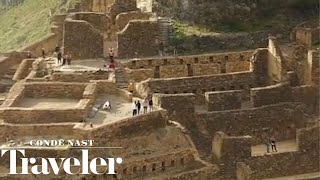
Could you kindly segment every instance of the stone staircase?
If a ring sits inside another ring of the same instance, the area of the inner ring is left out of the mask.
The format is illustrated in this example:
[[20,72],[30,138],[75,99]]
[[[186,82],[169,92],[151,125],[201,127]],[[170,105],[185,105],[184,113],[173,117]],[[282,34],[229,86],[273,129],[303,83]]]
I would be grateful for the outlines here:
[[115,74],[116,84],[118,88],[124,89],[128,88],[128,78],[127,78],[122,65],[120,63],[116,63],[118,64],[118,68],[116,68]]
[[173,35],[173,21],[167,18],[165,18],[159,17],[159,25],[160,31],[161,33],[159,38],[161,43],[162,42],[166,48],[167,47],[170,45],[170,40],[172,39]]

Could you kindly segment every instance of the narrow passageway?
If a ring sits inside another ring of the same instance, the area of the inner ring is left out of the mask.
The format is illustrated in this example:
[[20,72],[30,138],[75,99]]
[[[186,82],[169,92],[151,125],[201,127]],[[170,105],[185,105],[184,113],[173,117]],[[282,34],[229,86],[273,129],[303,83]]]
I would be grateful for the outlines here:
[[296,140],[294,139],[290,140],[283,141],[277,142],[276,141],[277,152],[272,152],[271,147],[270,148],[270,153],[267,153],[267,148],[265,144],[261,144],[257,145],[251,147],[252,155],[253,156],[260,156],[268,154],[282,153],[289,152],[293,152],[298,150],[298,145],[297,147]]

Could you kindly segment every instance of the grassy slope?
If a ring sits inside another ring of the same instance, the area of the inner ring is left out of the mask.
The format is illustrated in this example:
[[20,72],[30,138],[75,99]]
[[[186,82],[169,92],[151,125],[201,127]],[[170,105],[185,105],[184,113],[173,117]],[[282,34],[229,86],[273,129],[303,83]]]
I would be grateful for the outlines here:
[[33,42],[40,39],[50,33],[50,27],[51,29],[50,20],[50,13],[54,15],[60,12],[61,9],[66,9],[79,0],[69,0],[68,3],[60,6],[59,4],[60,0],[25,0],[24,3],[16,7],[11,8],[0,14],[0,52],[6,52],[10,50],[16,49],[32,43]]

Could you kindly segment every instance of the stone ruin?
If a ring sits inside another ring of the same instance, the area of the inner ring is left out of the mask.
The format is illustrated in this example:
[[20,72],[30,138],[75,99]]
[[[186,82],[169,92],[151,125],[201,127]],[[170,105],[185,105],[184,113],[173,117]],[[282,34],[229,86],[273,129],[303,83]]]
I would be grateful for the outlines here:
[[[253,50],[182,56],[157,57],[157,39],[160,35],[157,21],[150,19],[151,14],[139,12],[131,1],[117,0],[112,1],[98,0],[95,1],[84,1],[68,13],[54,17],[53,33],[42,40],[19,51],[6,54],[0,60],[0,91],[2,96],[0,110],[0,147],[26,147],[28,141],[36,139],[94,139],[96,146],[122,147],[121,149],[89,150],[93,156],[106,157],[123,157],[124,163],[116,167],[116,175],[104,175],[70,176],[62,173],[58,177],[40,175],[36,177],[31,175],[28,179],[168,179],[235,179],[244,180],[282,178],[291,179],[305,177],[310,179],[319,177],[319,112],[319,66],[318,62],[319,51],[311,50],[299,68],[290,69],[276,38],[270,36],[267,47]],[[61,67],[57,66],[53,57],[26,59],[26,51],[31,51],[37,56],[43,47],[49,52],[53,51],[58,41],[64,46],[64,51],[72,52],[74,59],[71,66]],[[60,150],[45,148],[30,150],[25,156],[58,157],[79,156],[79,150],[66,147]],[[131,117],[131,102],[137,100],[152,97],[155,108],[152,112]],[[117,60],[117,67],[114,72],[102,67],[106,49],[116,44],[117,57],[128,59]],[[272,135],[277,139],[278,153],[266,153],[265,140]],[[114,112],[105,113],[99,111],[98,105],[107,99],[111,99],[111,103],[116,105]],[[8,170],[9,157],[5,155],[0,163],[0,169]],[[25,176],[1,174],[0,178],[15,179],[25,179]]]

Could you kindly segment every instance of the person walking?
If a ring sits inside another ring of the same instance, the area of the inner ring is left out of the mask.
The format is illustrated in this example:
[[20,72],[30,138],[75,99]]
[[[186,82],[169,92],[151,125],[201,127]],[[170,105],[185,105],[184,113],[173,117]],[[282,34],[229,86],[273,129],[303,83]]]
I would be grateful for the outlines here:
[[146,98],[143,103],[143,112],[144,114],[147,113],[148,107],[148,102],[147,98]]
[[137,113],[139,116],[141,108],[141,104],[139,100],[137,103]]
[[273,137],[270,139],[272,152],[277,152],[276,143],[275,142],[275,138]]

